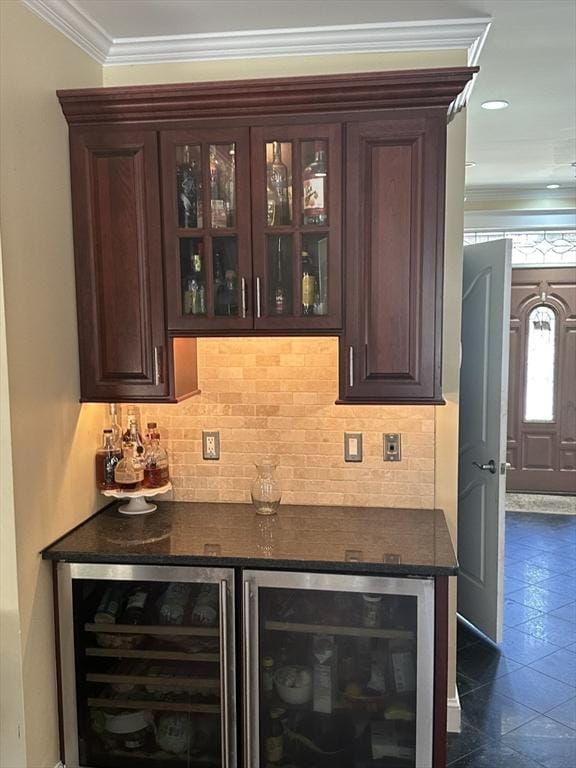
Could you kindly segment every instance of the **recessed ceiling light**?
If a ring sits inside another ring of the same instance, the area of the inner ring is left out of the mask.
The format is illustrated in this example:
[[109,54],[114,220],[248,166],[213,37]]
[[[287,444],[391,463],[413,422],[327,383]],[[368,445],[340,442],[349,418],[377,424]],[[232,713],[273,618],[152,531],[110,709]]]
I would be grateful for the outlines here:
[[501,110],[509,107],[509,102],[505,100],[492,100],[481,103],[481,107],[484,109],[489,110]]
[[472,161],[468,161],[465,163],[465,167],[469,168],[477,166],[476,165],[476,163]]
[[555,183],[546,185],[546,188],[549,189],[556,189],[560,188],[560,184],[553,184]]

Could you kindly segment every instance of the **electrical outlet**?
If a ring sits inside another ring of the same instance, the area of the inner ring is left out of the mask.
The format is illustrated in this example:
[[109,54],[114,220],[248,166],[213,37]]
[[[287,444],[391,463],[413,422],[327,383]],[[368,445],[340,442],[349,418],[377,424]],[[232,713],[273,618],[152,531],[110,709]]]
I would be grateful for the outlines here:
[[220,441],[219,432],[215,431],[202,431],[203,460],[219,460],[220,456]]
[[398,433],[388,433],[384,435],[384,461],[391,461],[396,462],[401,461],[401,435]]
[[362,441],[362,433],[344,433],[344,457],[346,462],[362,462],[363,458]]

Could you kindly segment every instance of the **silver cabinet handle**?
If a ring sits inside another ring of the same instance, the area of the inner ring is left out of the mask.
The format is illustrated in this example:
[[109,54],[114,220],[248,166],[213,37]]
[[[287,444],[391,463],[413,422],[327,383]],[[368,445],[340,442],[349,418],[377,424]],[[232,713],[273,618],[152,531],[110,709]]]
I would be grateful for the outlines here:
[[153,353],[154,379],[155,386],[163,383],[162,358],[162,346],[155,346]]
[[229,721],[230,716],[229,709],[229,659],[228,636],[228,598],[227,581],[224,579],[220,581],[220,642],[221,646],[220,655],[220,691],[222,715],[222,768],[229,768],[230,746]]
[[496,465],[494,460],[490,459],[487,463],[483,464],[473,461],[472,464],[479,469],[483,471],[488,471],[492,474],[496,474]]
[[349,386],[352,387],[354,386],[354,350],[353,346],[349,346]]
[[241,298],[242,314],[242,318],[246,318],[247,314],[246,291],[246,281],[243,276],[241,279]]
[[245,766],[252,766],[252,751],[251,728],[252,718],[258,715],[252,711],[252,691],[251,645],[250,608],[251,586],[249,582],[245,580],[244,585],[243,605],[244,637],[244,684],[245,688],[244,705],[244,722]]
[[260,279],[258,276],[256,279],[256,312],[257,318],[261,318],[261,286]]

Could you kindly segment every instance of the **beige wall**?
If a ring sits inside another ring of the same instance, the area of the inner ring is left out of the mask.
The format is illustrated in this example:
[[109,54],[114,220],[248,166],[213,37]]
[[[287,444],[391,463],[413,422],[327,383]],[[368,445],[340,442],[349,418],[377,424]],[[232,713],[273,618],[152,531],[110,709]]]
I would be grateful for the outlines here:
[[[98,86],[102,81],[101,67],[17,1],[0,1],[1,58],[1,125],[0,218],[2,234],[7,350],[12,440],[16,550],[19,599],[27,768],[53,768],[58,758],[51,577],[48,564],[41,561],[38,551],[91,513],[97,504],[93,481],[92,456],[97,433],[101,425],[101,406],[79,407],[79,391],[67,136],[67,127],[55,95],[56,88]],[[20,764],[15,756],[2,764],[8,768]],[[12,694],[17,707],[18,686]]]

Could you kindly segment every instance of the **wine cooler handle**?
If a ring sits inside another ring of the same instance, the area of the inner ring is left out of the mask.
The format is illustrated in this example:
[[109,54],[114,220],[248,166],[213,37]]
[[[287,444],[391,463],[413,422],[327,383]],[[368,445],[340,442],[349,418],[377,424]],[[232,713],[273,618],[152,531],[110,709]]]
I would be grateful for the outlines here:
[[246,281],[243,276],[241,279],[241,298],[242,314],[242,318],[246,318],[247,314],[246,291]]
[[229,717],[229,658],[228,635],[228,588],[227,581],[224,579],[220,581],[220,641],[221,645],[220,662],[220,692],[222,715],[222,768],[229,768],[230,748]]
[[256,277],[256,310],[257,318],[261,318],[261,286],[260,277]]
[[162,346],[155,346],[153,355],[154,375],[154,384],[158,385],[163,383],[162,349]]
[[250,604],[251,590],[251,586],[249,582],[245,580],[244,585],[243,605],[244,633],[244,685],[245,689],[244,704],[244,720],[245,766],[250,766],[252,759],[251,721],[253,717],[258,716],[252,710],[252,697],[251,648]]
[[349,386],[352,387],[354,386],[354,347],[350,345],[349,350]]

